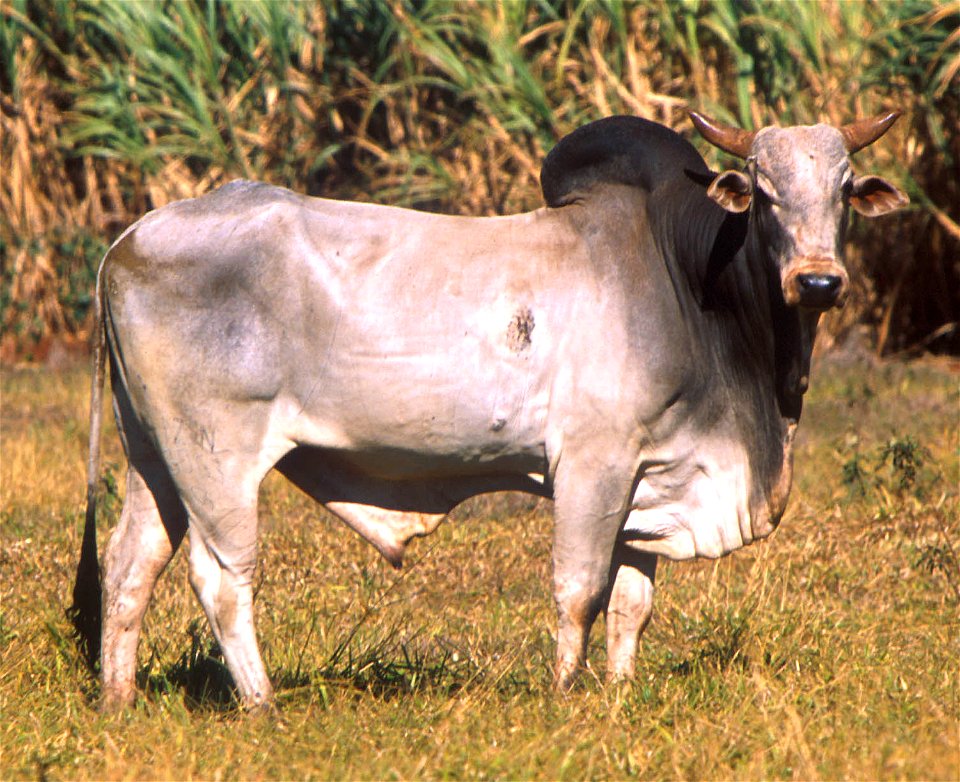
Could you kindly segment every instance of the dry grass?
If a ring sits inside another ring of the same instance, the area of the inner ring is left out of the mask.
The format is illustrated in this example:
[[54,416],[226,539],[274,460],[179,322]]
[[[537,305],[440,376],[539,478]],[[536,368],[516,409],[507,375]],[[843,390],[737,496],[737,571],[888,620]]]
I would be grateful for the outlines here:
[[[470,503],[435,535],[416,544],[408,567],[398,574],[381,562],[372,550],[273,475],[262,490],[262,550],[257,613],[265,660],[278,687],[280,718],[250,719],[235,712],[228,679],[185,577],[185,556],[178,554],[149,611],[140,654],[142,698],[133,711],[118,717],[100,717],[90,706],[97,689],[81,668],[64,616],[81,529],[87,381],[85,373],[7,372],[2,377],[0,646],[0,762],[4,778],[96,779],[463,778],[957,779],[960,774],[960,660],[958,448],[958,375],[944,365],[857,364],[818,366],[801,430],[796,485],[787,518],[773,539],[717,562],[665,563],[660,573],[656,613],[644,641],[635,685],[606,690],[590,679],[568,697],[550,691],[554,620],[549,591],[549,505],[513,495]],[[120,446],[106,434],[105,475],[122,476]],[[119,505],[108,490],[101,546]],[[603,670],[602,632],[595,632],[591,663]]]

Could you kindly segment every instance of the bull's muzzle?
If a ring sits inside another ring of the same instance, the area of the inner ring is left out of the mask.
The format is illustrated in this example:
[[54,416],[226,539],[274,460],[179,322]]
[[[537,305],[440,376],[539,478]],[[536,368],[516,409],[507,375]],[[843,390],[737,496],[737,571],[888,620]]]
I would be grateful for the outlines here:
[[788,305],[809,309],[823,311],[835,307],[842,307],[847,297],[849,280],[846,270],[833,258],[801,258],[788,265],[782,279],[782,284],[784,299]]

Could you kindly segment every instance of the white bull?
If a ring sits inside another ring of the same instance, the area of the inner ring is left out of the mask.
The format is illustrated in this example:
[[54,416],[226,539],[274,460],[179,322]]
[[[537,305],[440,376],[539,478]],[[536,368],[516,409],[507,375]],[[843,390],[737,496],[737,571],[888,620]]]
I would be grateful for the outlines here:
[[262,478],[275,467],[363,536],[397,567],[410,538],[431,533],[454,505],[478,493],[511,489],[555,499],[554,591],[558,612],[557,684],[566,688],[584,661],[588,633],[599,611],[607,611],[608,676],[631,676],[639,637],[651,614],[656,558],[718,557],[771,533],[783,513],[790,485],[791,453],[818,318],[823,310],[842,302],[848,283],[842,252],[847,207],[877,215],[906,203],[906,196],[883,179],[853,176],[847,155],[881,136],[896,114],[837,129],[820,125],[745,133],[693,115],[709,141],[748,160],[745,170],[712,175],[695,149],[670,129],[621,116],[589,124],[561,141],[546,160],[541,180],[548,207],[526,214],[493,218],[447,217],[381,206],[308,198],[271,186],[239,181],[198,199],[171,204],[144,216],[114,243],[100,267],[87,524],[75,595],[77,625],[95,651],[100,619],[94,517],[103,368],[109,362],[115,412],[129,463],[126,500],[105,556],[101,658],[105,706],[132,700],[140,625],[157,578],[187,533],[190,537],[190,577],[246,708],[267,704],[273,695],[255,637],[251,581],[257,557],[257,496]]

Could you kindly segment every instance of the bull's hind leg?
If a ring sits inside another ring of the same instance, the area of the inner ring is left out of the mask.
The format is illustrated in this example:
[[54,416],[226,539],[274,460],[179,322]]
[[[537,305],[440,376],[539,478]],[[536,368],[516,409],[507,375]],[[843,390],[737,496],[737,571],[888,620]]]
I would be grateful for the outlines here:
[[190,582],[204,609],[245,708],[255,710],[272,702],[273,692],[258,647],[254,623],[252,581],[256,563],[256,505],[249,508],[234,508],[214,520],[190,514]]
[[652,614],[657,557],[653,554],[635,551],[623,543],[618,543],[615,549],[611,572],[611,581],[606,609],[607,661],[607,681],[630,679],[634,676],[636,656],[639,638],[646,627]]
[[235,684],[243,707],[254,710],[269,703],[274,695],[259,652],[255,629],[253,605],[253,580],[257,559],[257,498],[262,478],[275,462],[263,444],[263,430],[258,425],[262,418],[248,408],[233,410],[228,411],[208,429],[195,428],[204,435],[185,444],[182,436],[176,444],[173,475],[188,514],[190,547],[189,570],[190,583],[203,608]]
[[186,514],[168,470],[144,432],[133,412],[123,384],[114,382],[114,409],[129,465],[125,498],[119,522],[111,536],[105,552],[102,603],[103,622],[101,644],[102,708],[109,710],[127,705],[134,699],[137,649],[143,618],[157,580],[182,541],[186,531]]
[[132,461],[128,473],[126,494],[119,523],[110,538],[104,558],[103,609],[103,631],[101,649],[101,667],[103,683],[103,708],[109,710],[129,704],[134,699],[137,648],[144,615],[158,578],[181,542],[186,529],[185,514],[164,467],[159,461],[148,465],[139,460],[140,470]]

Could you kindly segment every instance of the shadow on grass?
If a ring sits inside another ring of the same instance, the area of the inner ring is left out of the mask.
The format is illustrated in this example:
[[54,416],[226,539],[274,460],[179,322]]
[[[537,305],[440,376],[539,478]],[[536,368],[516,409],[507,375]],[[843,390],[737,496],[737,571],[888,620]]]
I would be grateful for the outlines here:
[[327,685],[387,700],[406,697],[419,692],[451,696],[461,691],[495,688],[499,690],[528,690],[533,684],[520,674],[496,675],[486,666],[475,661],[468,653],[460,652],[436,637],[425,639],[417,633],[402,633],[400,626],[378,630],[373,638],[361,638],[352,632],[336,647],[322,666],[311,672],[297,671],[279,671],[273,676],[279,689],[294,689],[298,687],[319,688],[322,694]]
[[745,671],[751,662],[745,652],[745,647],[749,634],[749,624],[746,613],[726,610],[707,615],[701,620],[692,624],[688,630],[695,640],[696,647],[686,659],[673,662],[670,666],[670,672],[676,675],[686,676],[706,670],[723,671],[734,667]]
[[219,647],[215,641],[205,636],[200,622],[195,620],[187,627],[191,647],[176,662],[159,672],[151,672],[152,664],[148,664],[138,675],[138,687],[150,696],[165,695],[178,691],[182,692],[186,708],[190,711],[207,710],[227,712],[237,709],[239,704],[231,676],[223,660]]
[[330,686],[343,690],[370,695],[379,700],[388,701],[418,693],[436,693],[451,695],[482,683],[482,677],[474,673],[455,672],[449,669],[445,660],[433,661],[386,657],[375,659],[351,659],[343,666],[327,665],[314,672],[277,671],[273,677],[279,692],[308,688],[312,690],[320,690],[322,698],[326,701],[326,688]]
[[[382,630],[374,638],[360,639],[352,632],[336,647],[322,666],[307,670],[298,663],[296,668],[273,669],[270,677],[278,696],[284,700],[297,691],[310,691],[326,703],[330,689],[360,693],[385,701],[426,693],[450,696],[465,690],[493,689],[503,693],[530,692],[542,687],[523,672],[495,674],[466,654],[462,655],[435,637],[424,642],[417,634],[403,634],[395,627]],[[187,711],[234,712],[240,707],[237,692],[218,645],[205,631],[203,624],[198,619],[189,626],[190,649],[171,665],[156,671],[150,662],[138,673],[138,687],[149,696],[161,696],[181,692]]]

